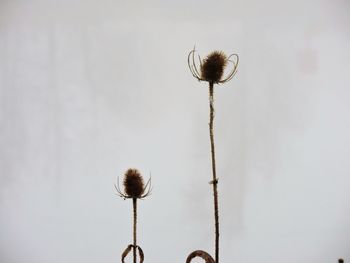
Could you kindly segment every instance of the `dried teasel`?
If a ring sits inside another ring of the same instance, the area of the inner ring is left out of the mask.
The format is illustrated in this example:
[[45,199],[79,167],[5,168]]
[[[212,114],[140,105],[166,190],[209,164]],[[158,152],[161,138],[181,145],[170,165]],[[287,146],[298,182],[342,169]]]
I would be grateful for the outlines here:
[[141,199],[146,197],[151,194],[151,179],[148,180],[146,184],[144,184],[143,178],[140,173],[137,169],[129,169],[125,172],[123,181],[124,191],[121,191],[119,185],[119,177],[118,180],[118,184],[115,184],[115,187],[119,195],[125,199],[128,198],[132,198]]
[[128,198],[132,199],[133,207],[133,244],[128,245],[128,246],[123,252],[121,257],[122,263],[124,263],[125,258],[129,254],[132,249],[133,253],[133,263],[137,263],[137,251],[138,251],[140,263],[143,263],[144,259],[144,254],[140,246],[137,245],[137,200],[147,197],[151,192],[151,179],[149,179],[145,185],[142,177],[140,173],[137,169],[129,169],[125,172],[123,181],[124,191],[121,191],[119,185],[119,177],[118,180],[118,184],[114,184],[119,196],[123,197],[124,199]]
[[[200,81],[206,81],[210,83],[224,83],[232,79],[234,76],[236,74],[239,60],[238,54],[232,54],[228,57],[221,51],[212,51],[203,61],[198,54],[198,58],[200,67],[197,66],[195,56],[196,50],[194,49],[188,54],[188,66],[193,76]],[[223,77],[225,69],[228,64],[232,64],[233,67],[226,77]]]
[[[210,182],[213,188],[214,206],[215,234],[215,261],[206,251],[199,250],[192,252],[188,257],[186,262],[189,263],[195,257],[200,257],[206,261],[206,263],[219,263],[219,214],[218,183],[218,178],[216,172],[215,144],[214,141],[214,84],[225,83],[233,78],[237,71],[239,59],[238,54],[233,54],[227,57],[222,51],[215,51],[211,53],[202,61],[198,54],[198,57],[200,68],[196,65],[195,52],[196,52],[194,48],[188,55],[188,66],[193,76],[200,81],[207,81],[209,84],[209,102],[210,116],[209,124],[210,146],[211,156],[212,174],[213,178]],[[225,69],[228,64],[232,64],[234,66],[224,78]]]

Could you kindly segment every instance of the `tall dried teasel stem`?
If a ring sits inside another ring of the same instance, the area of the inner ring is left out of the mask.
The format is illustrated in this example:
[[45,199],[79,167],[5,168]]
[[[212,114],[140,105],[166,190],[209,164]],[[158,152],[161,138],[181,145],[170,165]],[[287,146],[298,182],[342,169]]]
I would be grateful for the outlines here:
[[218,181],[216,175],[216,168],[215,153],[214,132],[213,128],[214,116],[214,84],[213,82],[209,82],[209,93],[210,119],[209,126],[210,138],[211,152],[212,170],[213,180],[212,180],[214,200],[214,206],[215,228],[215,262],[218,263],[219,261],[219,218],[218,197],[218,192],[217,187]]
[[136,263],[137,261],[137,255],[136,251],[137,247],[137,198],[133,198],[133,263]]
[[[219,263],[219,223],[218,192],[217,188],[218,180],[216,176],[215,144],[214,141],[214,100],[214,84],[224,83],[232,79],[236,73],[239,60],[238,54],[233,54],[227,57],[223,52],[217,51],[211,52],[203,61],[198,55],[200,66],[199,70],[196,65],[195,58],[195,48],[188,55],[188,66],[193,76],[200,81],[207,81],[209,85],[210,120],[209,125],[211,152],[211,158],[213,179],[210,183],[213,185],[214,205],[215,229],[215,260],[206,252],[201,250],[197,250],[191,253],[188,257],[186,263],[188,263],[195,257],[200,257],[206,261],[206,263]],[[232,63],[233,67],[226,77],[223,77],[225,69],[228,63]]]

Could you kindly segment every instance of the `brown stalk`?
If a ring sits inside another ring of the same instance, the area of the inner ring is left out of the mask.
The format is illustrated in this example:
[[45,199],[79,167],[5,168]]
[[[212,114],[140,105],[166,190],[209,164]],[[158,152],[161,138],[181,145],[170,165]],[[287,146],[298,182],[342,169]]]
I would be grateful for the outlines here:
[[214,207],[215,229],[215,262],[218,263],[219,261],[219,218],[218,197],[218,192],[217,188],[218,180],[216,176],[216,166],[215,153],[214,132],[213,128],[214,116],[214,84],[213,82],[209,82],[209,93],[210,115],[210,120],[209,125],[210,139],[211,151],[212,171],[213,179],[211,182],[213,186],[214,203]]
[[136,263],[137,261],[137,255],[136,251],[137,245],[137,198],[133,198],[133,263]]

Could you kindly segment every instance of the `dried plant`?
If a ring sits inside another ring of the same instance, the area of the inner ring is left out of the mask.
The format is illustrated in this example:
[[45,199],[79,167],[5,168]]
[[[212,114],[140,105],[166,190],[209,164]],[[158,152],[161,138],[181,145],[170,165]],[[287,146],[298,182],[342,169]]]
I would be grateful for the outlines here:
[[[188,66],[193,76],[200,81],[207,81],[209,84],[209,101],[210,113],[209,132],[210,136],[211,154],[212,173],[213,177],[212,181],[209,183],[213,185],[214,205],[215,231],[215,260],[207,253],[205,251],[199,250],[192,252],[188,257],[186,263],[188,263],[195,257],[201,257],[208,263],[219,263],[219,219],[218,196],[217,183],[218,185],[218,179],[216,175],[216,168],[215,149],[213,125],[214,117],[214,84],[222,84],[232,79],[237,71],[239,59],[238,54],[233,54],[227,57],[222,51],[215,51],[211,53],[202,61],[198,54],[198,59],[200,67],[196,66],[195,52],[195,48],[188,54]],[[227,64],[232,64],[233,66],[231,70],[226,77],[223,77]]]
[[[196,64],[195,54],[196,50],[194,49],[188,54],[188,65],[191,72],[194,77],[200,81],[206,81],[213,84],[216,83],[224,83],[232,79],[234,76],[236,74],[239,60],[238,54],[231,54],[228,58],[224,53],[220,51],[214,51],[211,53],[202,61],[198,54],[198,59],[200,66],[200,70],[198,70],[198,66]],[[233,66],[232,70],[229,72],[225,78],[222,78],[225,69],[228,63],[231,63]]]
[[140,263],[144,262],[144,254],[140,246],[137,245],[137,199],[143,199],[151,194],[151,179],[149,179],[145,185],[142,177],[138,170],[134,169],[128,169],[125,174],[123,180],[124,192],[121,191],[119,185],[119,176],[118,178],[118,182],[115,187],[119,196],[125,199],[130,198],[133,200],[133,244],[129,244],[122,254],[121,261],[125,263],[125,258],[133,248],[133,263],[137,263],[137,250],[140,258]]
[[206,263],[215,263],[215,262],[211,255],[204,251],[200,250],[196,250],[191,253],[190,254],[187,258],[186,261],[186,263],[190,263],[192,259],[196,257],[200,257],[205,260]]
[[118,179],[117,184],[115,184],[115,187],[117,191],[119,196],[124,198],[125,199],[129,198],[136,199],[142,199],[150,195],[151,193],[151,179],[149,179],[145,186],[143,179],[141,175],[137,169],[128,169],[125,174],[124,177],[123,183],[124,187],[124,192],[120,190],[119,181],[119,176]]

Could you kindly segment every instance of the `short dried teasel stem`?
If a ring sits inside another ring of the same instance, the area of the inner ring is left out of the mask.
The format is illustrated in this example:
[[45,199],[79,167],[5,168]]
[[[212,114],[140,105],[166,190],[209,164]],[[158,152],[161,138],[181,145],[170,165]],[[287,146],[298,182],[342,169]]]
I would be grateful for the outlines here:
[[213,179],[211,182],[213,186],[214,203],[215,231],[215,262],[218,263],[219,261],[219,219],[218,196],[218,192],[217,187],[218,181],[216,175],[215,149],[214,138],[213,124],[214,118],[214,84],[213,82],[209,82],[209,93],[210,115],[210,120],[209,125],[210,139],[211,151],[212,171]]
[[137,244],[137,199],[142,199],[150,195],[152,190],[151,183],[151,178],[147,182],[145,186],[141,175],[137,169],[128,169],[125,174],[123,182],[124,187],[124,191],[121,191],[119,185],[119,177],[118,180],[118,184],[115,184],[115,187],[119,196],[125,199],[132,199],[133,203],[133,244],[129,244],[122,254],[121,259],[122,263],[125,263],[125,259],[130,252],[133,251],[133,263],[137,263],[137,251],[138,251],[140,263],[143,263],[144,259],[144,254],[141,248]]
[[137,198],[133,198],[133,263],[136,263],[137,261],[137,242]]

